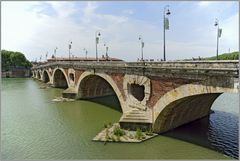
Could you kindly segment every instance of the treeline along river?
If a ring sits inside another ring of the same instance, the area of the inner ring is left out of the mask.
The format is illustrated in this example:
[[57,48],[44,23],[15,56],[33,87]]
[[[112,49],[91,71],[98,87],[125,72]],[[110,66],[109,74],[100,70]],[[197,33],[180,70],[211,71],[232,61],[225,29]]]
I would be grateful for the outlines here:
[[[117,122],[121,116],[119,105],[113,105],[117,103],[114,98],[101,98],[102,102],[112,100],[108,106],[88,101],[79,100],[72,102],[51,102],[54,98],[61,95],[62,89],[50,88],[42,89],[38,88],[43,85],[41,82],[31,79],[17,78],[2,78],[1,103],[1,153],[2,159],[221,159],[238,158],[238,131],[239,99],[238,94],[222,94],[214,103],[212,109],[214,111],[210,116],[180,127],[142,143],[108,143],[105,145],[101,142],[94,142],[90,140],[103,128],[104,123]],[[109,106],[116,107],[111,109]]]

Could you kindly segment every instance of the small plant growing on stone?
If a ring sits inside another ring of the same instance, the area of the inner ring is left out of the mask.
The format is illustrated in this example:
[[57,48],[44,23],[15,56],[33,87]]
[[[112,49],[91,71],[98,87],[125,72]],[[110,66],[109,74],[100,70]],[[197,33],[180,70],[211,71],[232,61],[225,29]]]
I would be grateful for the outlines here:
[[140,140],[144,138],[144,135],[141,129],[137,128],[137,130],[135,136],[136,139]]
[[123,130],[119,127],[115,127],[113,133],[115,133],[113,134],[117,136],[121,136],[125,135],[125,131]]
[[146,135],[151,136],[153,136],[153,132],[154,131],[150,130],[146,132]]
[[109,125],[110,128],[113,124],[111,122],[110,121],[108,125]]
[[104,127],[104,128],[108,128],[108,126],[105,122]]

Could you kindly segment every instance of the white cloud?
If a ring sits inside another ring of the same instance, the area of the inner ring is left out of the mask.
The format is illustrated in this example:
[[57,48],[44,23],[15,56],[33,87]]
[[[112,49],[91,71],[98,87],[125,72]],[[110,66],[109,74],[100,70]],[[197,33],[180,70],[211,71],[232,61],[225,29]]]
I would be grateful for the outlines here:
[[94,14],[94,13],[98,6],[97,7],[96,2],[87,2],[87,6],[83,9],[84,14],[86,15],[90,15]]
[[207,6],[213,3],[212,1],[202,1],[198,2],[198,5],[203,7],[206,6]]

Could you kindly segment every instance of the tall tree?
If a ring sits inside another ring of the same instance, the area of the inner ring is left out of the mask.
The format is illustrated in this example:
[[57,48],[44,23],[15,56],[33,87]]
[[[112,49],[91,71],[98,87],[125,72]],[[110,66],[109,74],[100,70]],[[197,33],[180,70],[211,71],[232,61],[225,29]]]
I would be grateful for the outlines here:
[[1,55],[2,71],[10,70],[13,67],[23,67],[28,68],[32,66],[32,65],[26,58],[23,53],[10,51],[5,50],[1,50]]

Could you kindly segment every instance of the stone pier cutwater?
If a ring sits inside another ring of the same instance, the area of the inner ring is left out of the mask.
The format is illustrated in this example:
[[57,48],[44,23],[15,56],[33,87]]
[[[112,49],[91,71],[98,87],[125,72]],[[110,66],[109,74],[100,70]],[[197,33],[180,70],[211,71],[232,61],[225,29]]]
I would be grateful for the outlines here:
[[208,115],[209,115],[212,104],[218,96],[225,92],[238,92],[238,88],[239,66],[238,61],[186,61],[164,62],[73,62],[63,61],[61,62],[49,62],[32,68],[33,77],[57,88],[64,88],[63,97],[77,99],[88,99],[111,95],[116,95],[120,103],[123,114],[119,121],[121,128],[135,130],[139,128],[145,131],[151,130],[158,133],[164,132]]

